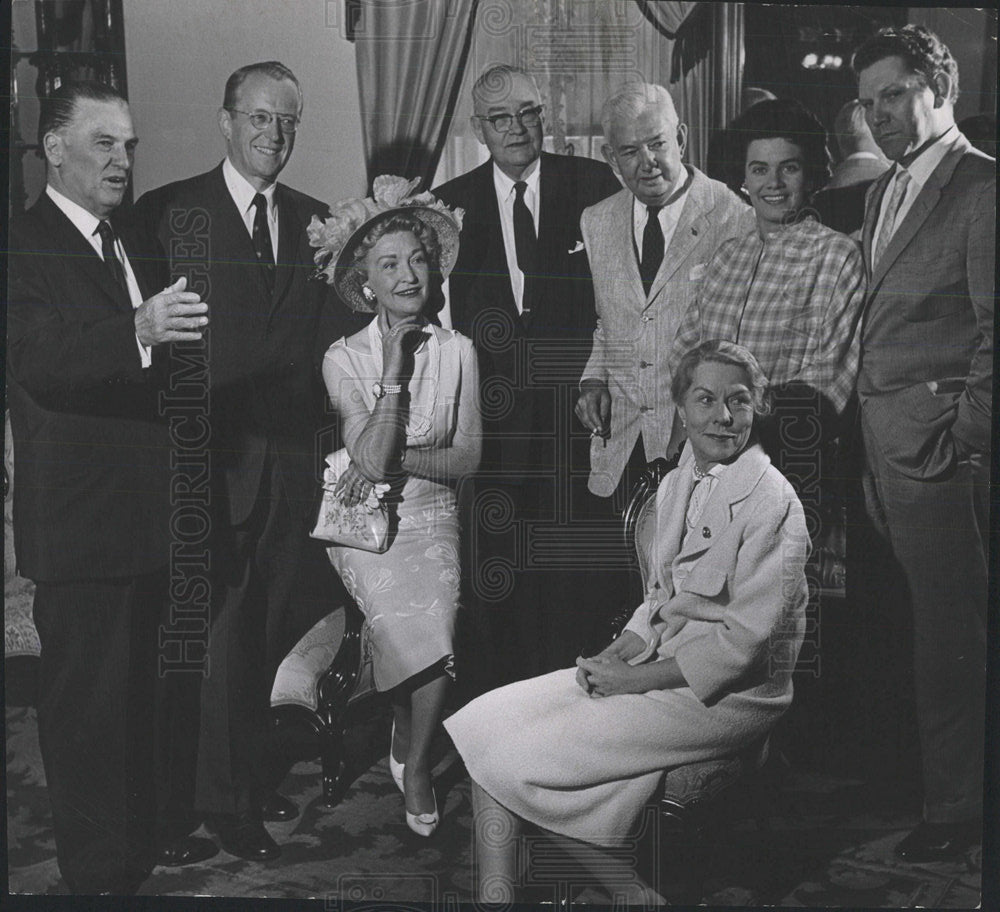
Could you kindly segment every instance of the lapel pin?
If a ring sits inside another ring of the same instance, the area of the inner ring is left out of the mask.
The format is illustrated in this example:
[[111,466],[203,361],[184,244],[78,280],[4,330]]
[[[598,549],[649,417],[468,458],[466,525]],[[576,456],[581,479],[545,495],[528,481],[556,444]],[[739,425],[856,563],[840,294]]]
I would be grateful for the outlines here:
[[697,228],[693,227],[692,226],[691,231],[691,232],[693,236],[697,236],[698,232]]
[[711,531],[709,527],[706,526],[702,528],[702,536],[707,539],[711,538]]

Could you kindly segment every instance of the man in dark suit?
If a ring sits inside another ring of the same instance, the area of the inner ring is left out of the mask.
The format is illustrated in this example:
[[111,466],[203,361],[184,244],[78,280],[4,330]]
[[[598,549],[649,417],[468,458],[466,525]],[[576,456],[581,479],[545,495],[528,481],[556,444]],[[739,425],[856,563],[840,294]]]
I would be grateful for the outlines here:
[[870,281],[861,334],[861,366],[858,383],[865,462],[865,493],[869,517],[888,545],[904,579],[913,620],[916,703],[924,792],[923,822],[896,846],[897,855],[914,862],[958,857],[970,844],[981,841],[984,745],[988,522],[993,362],[995,247],[995,160],[975,150],[955,125],[953,106],[958,92],[958,64],[937,37],[918,25],[881,31],[856,51],[853,66],[859,78],[859,98],[876,141],[894,166],[873,184],[868,194],[862,241]]
[[467,547],[464,562],[477,621],[486,624],[494,668],[483,665],[484,647],[470,643],[456,661],[470,665],[462,674],[472,692],[572,663],[596,615],[588,617],[586,593],[577,585],[593,556],[585,553],[586,542],[574,542],[571,518],[585,492],[587,439],[571,414],[578,378],[586,361],[596,316],[579,226],[581,211],[620,188],[609,167],[594,160],[542,152],[543,106],[533,78],[515,66],[499,65],[487,69],[474,84],[472,130],[492,155],[488,162],[434,190],[445,203],[465,209],[459,259],[448,281],[451,325],[474,340],[481,362],[481,394],[484,430],[483,459],[465,521]]
[[97,83],[67,84],[41,103],[39,141],[46,160],[47,187],[33,207],[12,227],[8,313],[8,396],[17,462],[14,519],[18,572],[35,581],[34,619],[42,646],[38,701],[39,739],[52,809],[58,861],[66,885],[75,893],[133,893],[156,862],[174,864],[206,859],[217,851],[209,840],[184,839],[157,847],[154,776],[159,672],[158,626],[165,623],[170,535],[171,438],[157,408],[157,377],[168,342],[200,339],[208,307],[180,281],[154,295],[155,278],[147,273],[153,247],[118,229],[114,215],[126,193],[136,141],[127,103],[116,91]]
[[[229,77],[218,122],[226,144],[227,158],[210,172],[151,191],[137,203],[137,218],[157,234],[173,274],[189,272],[202,285],[213,316],[206,347],[211,398],[212,617],[208,655],[210,670],[202,686],[196,800],[199,809],[209,815],[227,852],[252,860],[274,859],[281,851],[262,824],[264,819],[294,818],[296,807],[274,792],[284,771],[269,736],[269,696],[278,664],[308,627],[332,607],[338,586],[320,545],[308,537],[318,486],[314,443],[322,425],[323,393],[317,365],[328,343],[358,326],[344,307],[329,303],[326,285],[308,282],[313,266],[306,230],[312,215],[327,216],[326,205],[276,181],[291,154],[302,111],[302,93],[293,73],[277,61],[244,66]],[[201,259],[191,256],[192,225],[201,231]]]

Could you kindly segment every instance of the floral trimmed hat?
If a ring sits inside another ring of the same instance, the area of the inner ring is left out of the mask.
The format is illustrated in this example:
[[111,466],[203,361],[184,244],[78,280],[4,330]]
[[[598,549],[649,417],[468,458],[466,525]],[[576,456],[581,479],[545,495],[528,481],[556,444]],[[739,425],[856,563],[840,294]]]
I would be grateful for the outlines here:
[[429,192],[409,196],[419,183],[419,177],[411,180],[391,175],[380,175],[374,179],[372,197],[346,199],[332,206],[330,217],[322,221],[314,215],[307,229],[310,246],[317,248],[313,259],[317,266],[316,277],[321,277],[335,288],[340,298],[355,311],[374,312],[376,306],[362,295],[363,280],[353,267],[355,250],[375,222],[395,213],[404,212],[413,216],[435,231],[440,245],[440,273],[445,279],[455,264],[459,248],[459,238],[464,212],[461,208],[450,209]]

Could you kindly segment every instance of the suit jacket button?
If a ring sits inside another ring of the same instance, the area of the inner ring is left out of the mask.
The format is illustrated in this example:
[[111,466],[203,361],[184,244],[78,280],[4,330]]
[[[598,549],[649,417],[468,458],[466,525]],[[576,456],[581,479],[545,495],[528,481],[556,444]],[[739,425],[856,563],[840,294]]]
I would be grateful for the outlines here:
[[702,536],[707,539],[711,538],[711,532],[710,528],[706,526],[702,530]]

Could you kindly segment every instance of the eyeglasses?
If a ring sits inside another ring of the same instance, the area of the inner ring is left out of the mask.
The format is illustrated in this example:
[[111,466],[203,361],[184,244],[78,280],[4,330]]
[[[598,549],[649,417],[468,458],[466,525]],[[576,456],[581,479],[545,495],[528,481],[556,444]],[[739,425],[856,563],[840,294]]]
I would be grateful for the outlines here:
[[296,132],[299,121],[298,117],[291,115],[275,115],[267,111],[259,111],[251,112],[233,108],[228,108],[232,112],[244,114],[255,129],[263,130],[268,128],[276,118],[283,133],[290,134]]
[[516,117],[520,127],[536,127],[541,121],[541,113],[545,105],[539,105],[534,107],[527,108],[513,115],[509,114],[501,114],[476,117],[482,121],[488,121],[496,132],[505,133],[509,131]]

